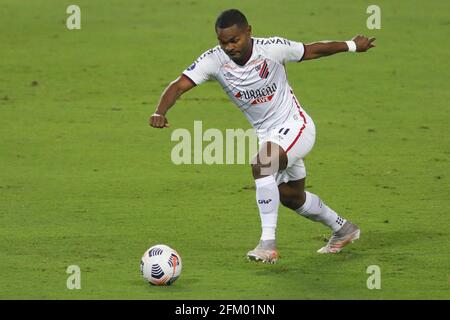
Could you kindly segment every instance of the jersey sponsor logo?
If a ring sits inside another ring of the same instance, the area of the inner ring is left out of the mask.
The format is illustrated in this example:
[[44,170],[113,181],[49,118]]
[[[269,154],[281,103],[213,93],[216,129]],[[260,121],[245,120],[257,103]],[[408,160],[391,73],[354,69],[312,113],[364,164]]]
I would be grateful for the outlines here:
[[254,99],[251,103],[252,105],[259,104],[267,102],[270,102],[272,99],[274,95],[270,95],[270,96]]
[[258,89],[254,90],[253,89],[244,91],[238,91],[235,95],[236,98],[250,100],[250,104],[254,105],[271,101],[277,89],[276,83],[274,83],[269,86],[263,87],[262,89]]
[[275,44],[281,44],[291,46],[290,41],[289,41],[285,39],[279,38],[270,38],[268,39],[256,39],[256,44],[262,45]]

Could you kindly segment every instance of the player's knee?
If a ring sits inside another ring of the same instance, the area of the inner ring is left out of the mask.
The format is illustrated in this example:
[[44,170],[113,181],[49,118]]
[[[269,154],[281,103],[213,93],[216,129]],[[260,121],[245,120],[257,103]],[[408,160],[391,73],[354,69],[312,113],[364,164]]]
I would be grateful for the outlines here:
[[277,168],[272,167],[271,163],[267,164],[255,163],[251,165],[252,171],[252,172],[254,179],[258,179],[263,177],[272,175],[278,171]]
[[279,146],[274,143],[265,143],[252,161],[252,169],[253,177],[256,179],[274,174],[278,171],[283,170],[287,167],[287,163],[288,161],[286,152]]
[[262,166],[258,163],[253,163],[251,166],[252,170],[252,174],[255,180],[256,179],[263,177],[262,173],[261,175],[262,170]]

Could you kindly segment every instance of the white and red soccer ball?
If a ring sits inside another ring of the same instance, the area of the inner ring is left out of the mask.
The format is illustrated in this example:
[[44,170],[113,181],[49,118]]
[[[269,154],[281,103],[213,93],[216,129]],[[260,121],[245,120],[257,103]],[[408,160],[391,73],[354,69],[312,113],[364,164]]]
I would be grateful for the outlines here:
[[182,268],[181,256],[173,249],[166,245],[159,244],[151,247],[144,254],[141,259],[140,268],[142,276],[152,285],[171,285],[180,275]]

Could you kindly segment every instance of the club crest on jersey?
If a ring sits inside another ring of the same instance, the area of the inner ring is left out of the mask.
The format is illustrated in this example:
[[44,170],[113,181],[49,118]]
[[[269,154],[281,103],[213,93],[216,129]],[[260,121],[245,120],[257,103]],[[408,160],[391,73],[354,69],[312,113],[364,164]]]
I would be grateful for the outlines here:
[[254,89],[243,91],[238,91],[234,96],[238,99],[243,100],[241,99],[249,100],[250,104],[254,105],[263,103],[271,101],[277,89],[276,83],[274,83],[269,86],[264,87],[260,89],[252,90]]
[[259,76],[263,79],[267,79],[269,72],[268,65],[266,60],[264,60],[262,64],[261,64],[256,67],[255,66],[255,71],[259,72]]

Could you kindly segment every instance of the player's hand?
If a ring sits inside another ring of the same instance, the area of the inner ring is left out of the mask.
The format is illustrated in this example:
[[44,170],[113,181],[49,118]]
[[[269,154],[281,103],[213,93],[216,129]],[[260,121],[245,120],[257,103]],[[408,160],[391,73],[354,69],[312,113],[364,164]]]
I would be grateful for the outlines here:
[[152,115],[149,120],[149,125],[155,128],[163,128],[168,127],[170,126],[167,119],[164,115],[156,114],[156,113]]
[[375,41],[375,38],[369,38],[365,36],[361,35],[358,35],[354,37],[351,39],[355,42],[357,50],[356,48],[357,53],[358,52],[365,52],[371,48],[376,46],[372,43]]

